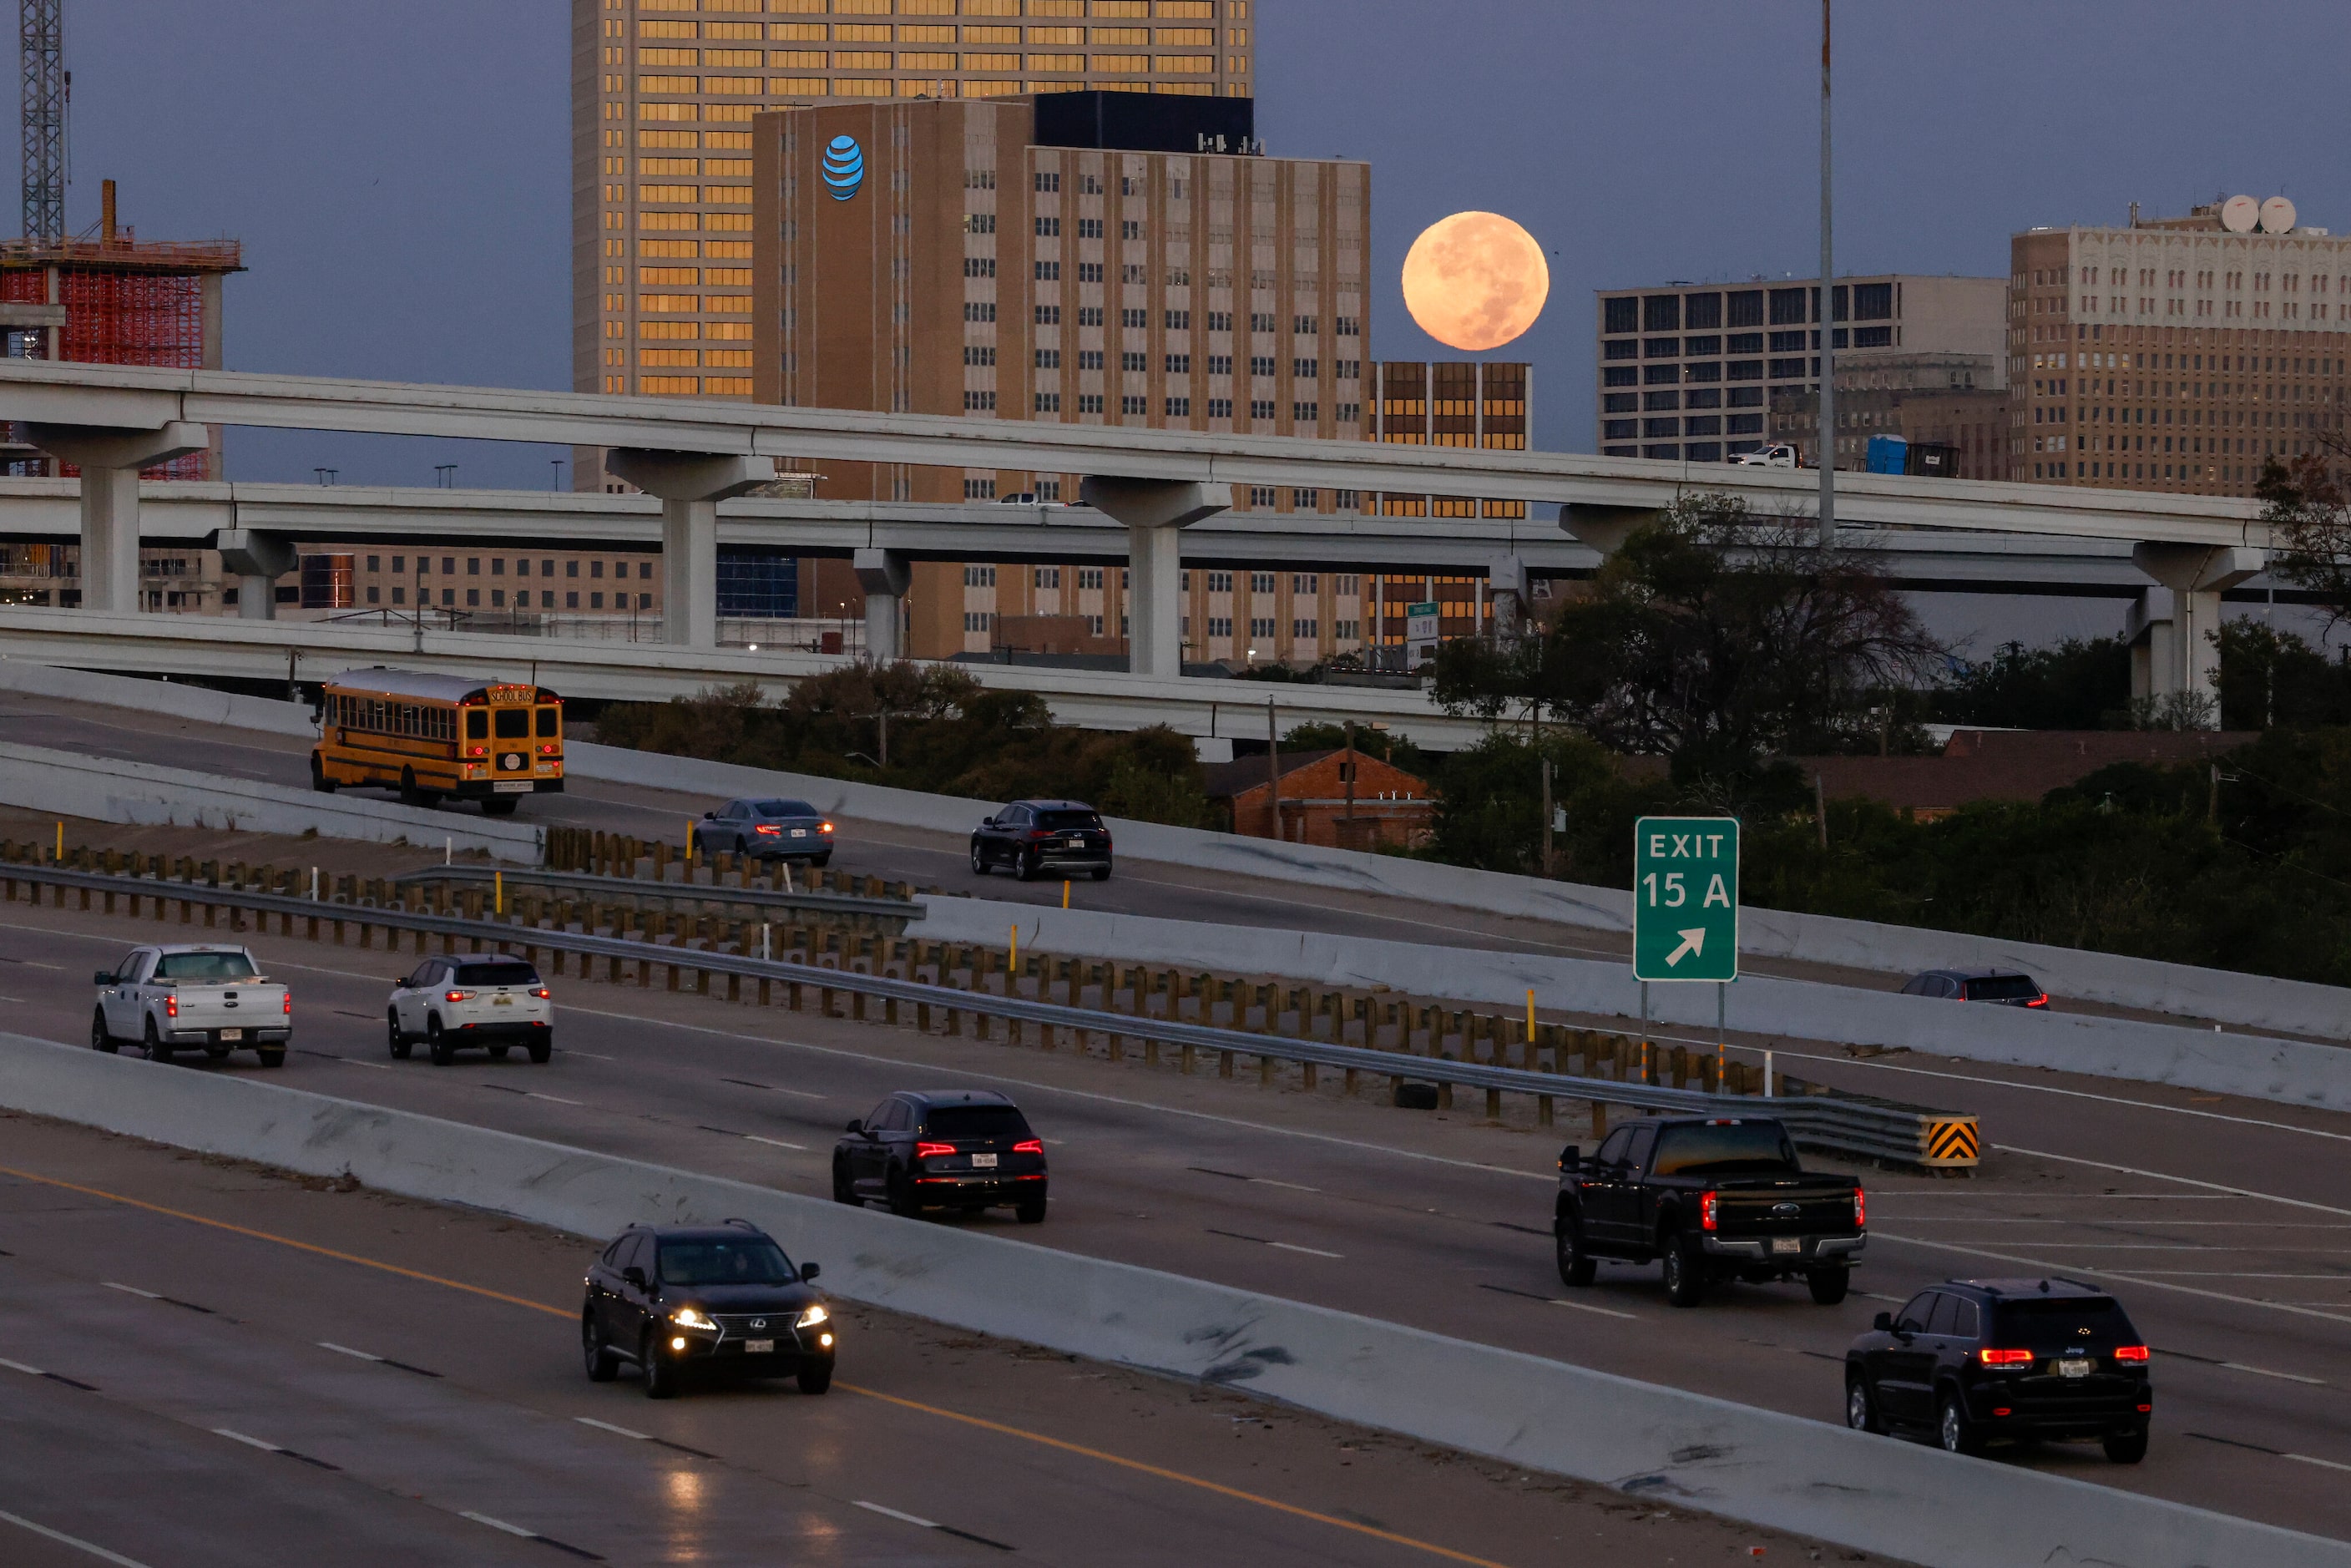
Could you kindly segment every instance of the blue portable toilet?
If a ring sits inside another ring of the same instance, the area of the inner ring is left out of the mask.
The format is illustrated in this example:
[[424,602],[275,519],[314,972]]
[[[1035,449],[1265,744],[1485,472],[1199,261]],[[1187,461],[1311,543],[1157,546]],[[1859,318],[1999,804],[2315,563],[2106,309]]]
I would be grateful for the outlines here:
[[1875,474],[1902,475],[1906,472],[1908,444],[1906,438],[1896,435],[1876,434],[1869,437],[1866,453],[1866,471]]

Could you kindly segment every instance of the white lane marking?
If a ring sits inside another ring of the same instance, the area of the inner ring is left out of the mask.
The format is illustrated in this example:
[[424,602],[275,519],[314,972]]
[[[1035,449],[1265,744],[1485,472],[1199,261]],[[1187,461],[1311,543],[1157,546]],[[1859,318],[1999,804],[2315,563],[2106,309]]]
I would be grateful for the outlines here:
[[2289,1374],[2232,1362],[2224,1361],[2218,1364],[2221,1368],[2314,1386],[2327,1386],[2325,1380],[2304,1375]]
[[[2039,1273],[2074,1272],[2232,1304],[2264,1308],[2294,1315],[2351,1324],[2351,1314],[2324,1311],[2306,1304],[2249,1297],[2177,1283],[2148,1271],[2124,1272],[2090,1266],[2052,1264],[2043,1260],[1873,1230],[1873,1235],[1892,1241],[2024,1266]],[[2320,1276],[2350,1283],[2351,1276]]]
[[46,1378],[47,1375],[44,1370],[26,1364],[0,1357],[0,1366],[28,1375]]
[[1280,1241],[1268,1241],[1267,1245],[1273,1249],[1306,1254],[1332,1260],[1343,1260],[1343,1254]]
[[26,959],[20,961],[27,967],[59,972],[63,972],[65,967],[36,960]]
[[742,1134],[747,1140],[800,1152],[808,1152],[808,1145],[801,1145],[756,1134]]
[[100,1281],[105,1287],[149,1300],[159,1301],[164,1299],[158,1293],[114,1281]]
[[77,1550],[121,1568],[148,1568],[137,1560],[113,1552],[85,1540],[50,1528],[5,1511],[0,1511],[0,1521]]
[[2351,1471],[2351,1465],[2291,1452],[2280,1456],[2290,1460],[2339,1471]]
[[1323,1190],[1314,1186],[1259,1176],[1251,1176],[1248,1179],[1258,1185],[1262,1185],[1312,1194],[1319,1194]]
[[649,1435],[598,1419],[582,1416],[574,1418],[578,1423],[635,1440],[653,1440]]
[[611,1061],[619,1059],[607,1055],[581,1051],[572,1047],[566,1046],[559,1048],[562,1053],[580,1056],[600,1061]]
[[[1901,1223],[1942,1223],[1991,1226],[2009,1225],[2117,1226],[2142,1224],[2165,1228],[2258,1228],[2266,1230],[2325,1231],[2351,1229],[2351,1226],[2318,1224],[2289,1220],[2188,1220],[2165,1218],[2084,1218],[2042,1217],[2020,1218],[1899,1215]],[[2228,1201],[2205,1195],[2184,1195],[2209,1201]]]
[[852,1506],[926,1530],[936,1530],[941,1527],[935,1522],[873,1502],[854,1499]]
[[[1336,1145],[1343,1148],[1555,1184],[1555,1171],[1530,1171],[1408,1150],[1338,1136],[1028,1080],[1008,1075],[959,1067],[949,1070],[974,1078],[1011,1084],[1051,1094]],[[574,1006],[572,1011],[624,1022],[672,1029],[838,1058],[870,1066],[879,1065],[925,1071],[940,1071],[935,1064],[816,1045],[802,1041]]]
[[0,1003],[8,1003],[21,1005],[25,1005],[24,998],[5,996],[0,996]]
[[270,1453],[282,1453],[287,1451],[280,1446],[224,1427],[210,1429],[215,1434],[252,1448]]
[[[1641,1321],[1638,1314],[1561,1298],[1548,1298],[1550,1304],[1627,1321]],[[1882,1298],[1889,1301],[1895,1298]]]
[[525,1097],[534,1098],[586,1109],[584,1103],[538,1092],[524,1091]]
[[329,1342],[315,1342],[319,1347],[346,1356],[373,1363],[382,1363],[385,1358],[372,1354]]
[[538,1532],[475,1511],[461,1511],[461,1517],[520,1538],[536,1540],[539,1538]]
[[2231,1270],[2142,1270],[2147,1275],[2169,1278],[2209,1278],[2251,1280],[2323,1281],[2351,1285],[2351,1275],[2337,1273],[2325,1274],[2313,1273],[2257,1272]]
[[2160,1179],[2232,1197],[2253,1198],[2294,1207],[2351,1218],[2351,1208],[2283,1197],[2231,1186],[2084,1158],[1994,1144],[1993,1148],[2004,1153],[2011,1153],[2155,1179]]
[[2113,1200],[2179,1202],[2227,1201],[2227,1194],[2190,1193],[2103,1193],[2010,1189],[1982,1189],[1971,1190],[1901,1187],[1874,1188],[1872,1202],[1892,1204],[1911,1197],[2014,1198],[2053,1201],[2099,1201]]

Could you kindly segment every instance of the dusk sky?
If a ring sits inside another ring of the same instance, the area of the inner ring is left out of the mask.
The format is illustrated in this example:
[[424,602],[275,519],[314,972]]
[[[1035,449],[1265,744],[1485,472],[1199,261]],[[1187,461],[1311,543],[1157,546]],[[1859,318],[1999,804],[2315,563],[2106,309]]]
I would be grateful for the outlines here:
[[[392,5],[67,0],[68,63],[72,74],[70,226],[96,224],[100,177],[119,179],[124,219],[149,238],[241,237],[250,270],[227,284],[227,361],[235,369],[557,388],[569,385],[568,5],[554,0],[404,0]],[[1816,265],[1817,6],[1804,3],[1538,4],[1531,0],[1259,0],[1259,124],[1272,154],[1364,158],[1374,168],[1373,357],[1457,357],[1415,329],[1395,283],[1405,248],[1426,224],[1465,207],[1506,213],[1541,241],[1552,269],[1552,304],[1531,333],[1490,356],[1534,361],[1538,446],[1592,447],[1592,289],[1658,281],[1806,274]],[[2025,0],[1844,5],[1840,12],[1839,270],[2005,275],[2010,232],[2029,225],[2123,222],[2131,201],[2165,214],[2222,193],[2288,193],[2310,225],[2351,225],[2339,106],[2351,41],[2337,10],[2297,0],[2056,5]],[[343,482],[430,483],[434,462],[461,462],[461,484],[547,486],[549,451],[241,431],[231,435],[232,477],[308,480],[316,465],[339,467]]]

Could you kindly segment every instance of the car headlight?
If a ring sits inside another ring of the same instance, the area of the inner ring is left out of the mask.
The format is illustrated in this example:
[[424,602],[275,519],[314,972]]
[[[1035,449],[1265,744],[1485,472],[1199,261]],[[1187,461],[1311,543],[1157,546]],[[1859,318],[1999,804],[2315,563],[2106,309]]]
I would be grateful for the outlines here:
[[683,1327],[707,1330],[716,1328],[716,1323],[707,1316],[694,1307],[686,1306],[679,1309],[671,1315],[672,1322]]
[[805,1309],[796,1322],[796,1327],[804,1329],[819,1326],[830,1321],[830,1313],[824,1306],[818,1304],[811,1304]]

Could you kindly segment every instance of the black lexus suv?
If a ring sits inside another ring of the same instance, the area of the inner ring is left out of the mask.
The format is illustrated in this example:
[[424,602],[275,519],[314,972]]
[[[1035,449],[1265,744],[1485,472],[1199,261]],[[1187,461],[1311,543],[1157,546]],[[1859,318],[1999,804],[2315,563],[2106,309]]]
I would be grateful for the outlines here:
[[826,1301],[810,1284],[820,1272],[817,1263],[794,1264],[775,1241],[744,1219],[712,1228],[632,1226],[607,1247],[588,1271],[580,1328],[586,1374],[592,1382],[611,1381],[624,1360],[639,1366],[648,1397],[670,1398],[688,1374],[754,1378],[795,1375],[801,1392],[819,1396],[829,1389],[835,1363],[837,1328]]
[[851,1121],[836,1145],[831,1170],[834,1200],[855,1205],[874,1197],[884,1199],[893,1213],[911,1217],[925,1208],[952,1208],[973,1213],[990,1207],[1011,1206],[1020,1223],[1041,1223],[1047,1214],[1049,1181],[1043,1145],[1012,1101],[990,1090],[895,1092],[863,1118]]
[[1920,1292],[1896,1312],[1877,1312],[1873,1329],[1854,1340],[1844,1357],[1847,1425],[1867,1432],[1910,1432],[1931,1437],[1951,1452],[1978,1453],[1988,1442],[2098,1439],[2112,1461],[2136,1464],[2146,1455],[2152,1401],[2148,1348],[2117,1301],[2092,1285],[2056,1278],[1953,1280]]

